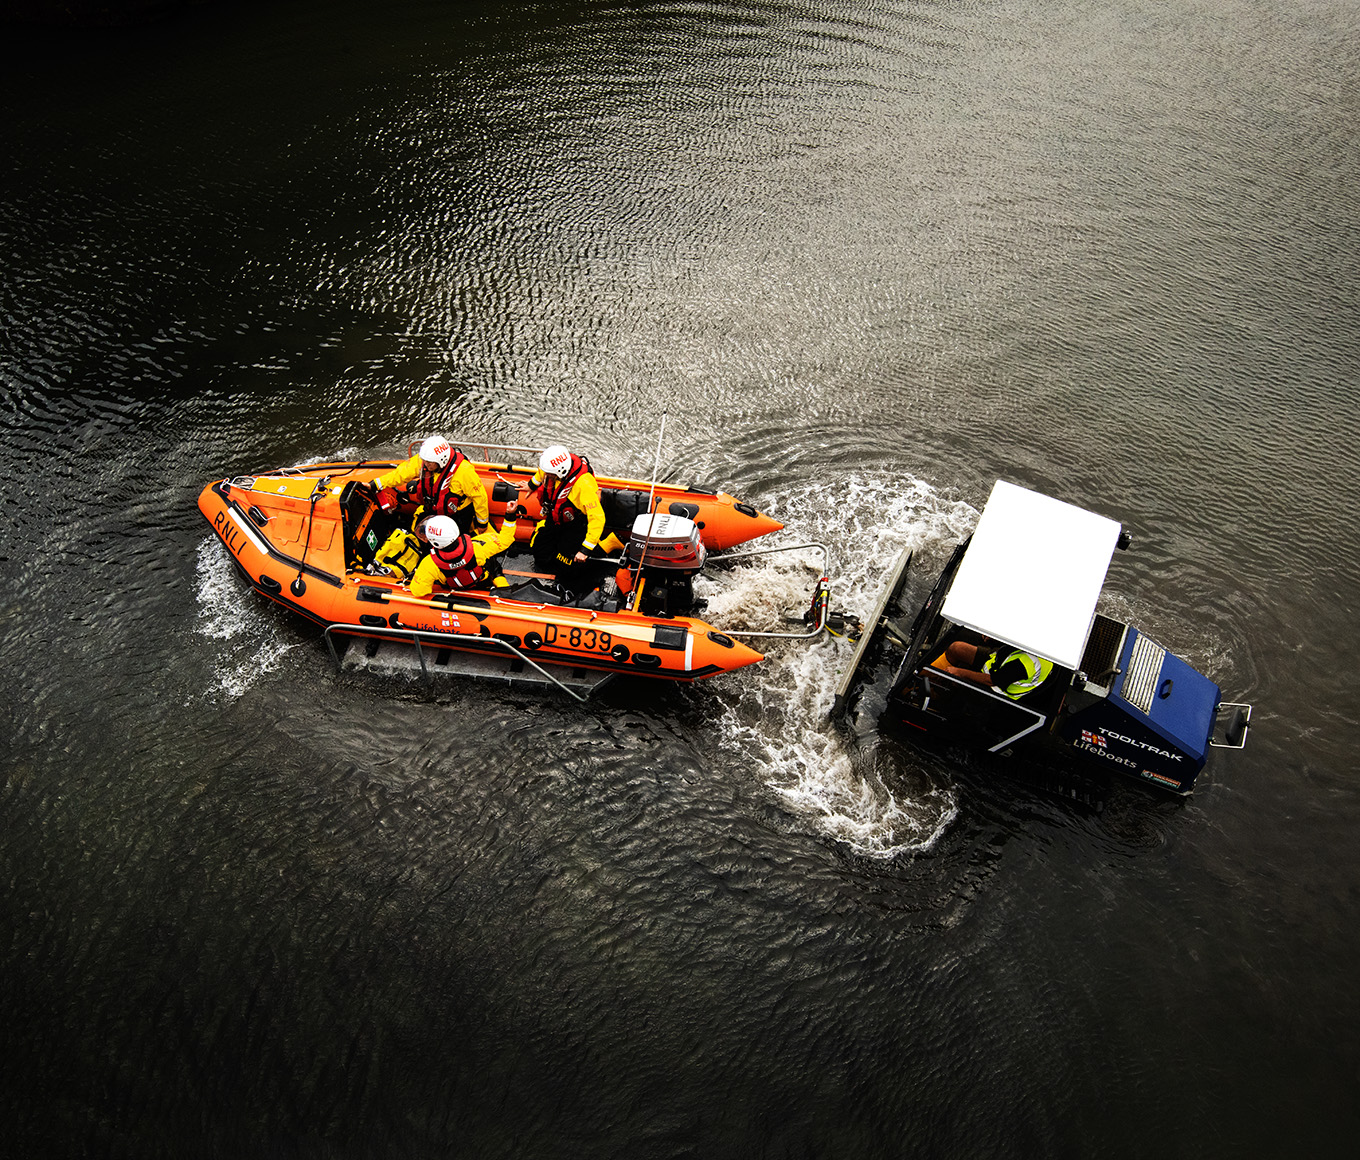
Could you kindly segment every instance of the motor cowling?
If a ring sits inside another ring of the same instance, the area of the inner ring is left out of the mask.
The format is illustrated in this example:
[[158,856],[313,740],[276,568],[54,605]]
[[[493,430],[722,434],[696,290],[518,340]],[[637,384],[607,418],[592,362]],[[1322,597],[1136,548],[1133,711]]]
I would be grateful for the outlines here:
[[692,579],[702,569],[708,550],[701,540],[699,527],[687,517],[654,513],[636,516],[632,526],[626,552],[627,567],[637,569],[640,563],[640,574],[645,581],[640,610],[650,615],[670,616],[690,613],[699,605],[693,596]]
[[706,546],[701,541],[700,530],[694,522],[684,517],[668,514],[645,514],[635,517],[627,547],[627,558],[630,565],[635,566],[641,561],[644,574],[651,572],[682,572],[693,576],[702,568],[707,556]]

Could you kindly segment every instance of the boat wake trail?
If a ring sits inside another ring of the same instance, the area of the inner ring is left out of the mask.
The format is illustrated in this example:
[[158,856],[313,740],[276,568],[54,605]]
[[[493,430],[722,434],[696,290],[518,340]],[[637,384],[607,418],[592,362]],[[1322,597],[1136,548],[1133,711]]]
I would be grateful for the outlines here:
[[213,665],[213,682],[207,693],[234,700],[240,697],[262,676],[276,670],[282,657],[298,645],[286,641],[250,591],[239,580],[226,549],[216,537],[210,536],[203,541],[198,551],[196,574],[196,591],[199,608],[198,633],[216,642],[218,646]]
[[[853,648],[848,640],[830,635],[812,642],[750,640],[767,651],[758,679],[722,681],[726,741],[746,750],[768,773],[767,783],[795,813],[815,820],[818,830],[864,856],[883,859],[929,850],[958,814],[953,792],[919,776],[906,777],[894,769],[881,770],[877,750],[864,754],[829,720],[835,687]],[[881,477],[866,475],[836,484],[807,483],[768,498],[768,504],[798,535],[785,531],[770,544],[821,541],[831,551],[832,608],[866,618],[871,615],[883,578],[902,550],[941,552],[970,532],[978,513],[966,503],[945,499],[925,482],[884,472]],[[813,550],[751,562],[704,581],[701,593],[709,602],[704,617],[717,626],[764,631],[799,632],[802,626],[783,621],[786,614],[803,612],[820,568],[820,554]]]

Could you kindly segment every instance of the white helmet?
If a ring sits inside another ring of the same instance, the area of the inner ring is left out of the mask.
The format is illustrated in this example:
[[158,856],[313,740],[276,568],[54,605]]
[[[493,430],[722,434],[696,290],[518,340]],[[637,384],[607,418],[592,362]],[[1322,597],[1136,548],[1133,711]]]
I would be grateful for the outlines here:
[[424,532],[429,544],[438,549],[445,549],[452,545],[462,534],[457,522],[449,516],[433,516],[424,523]]
[[559,445],[551,445],[542,452],[539,461],[539,468],[545,473],[561,478],[567,474],[571,465],[571,454],[565,446]]
[[449,463],[452,453],[450,445],[444,437],[439,435],[427,437],[422,443],[418,453],[422,461],[437,463],[441,469]]

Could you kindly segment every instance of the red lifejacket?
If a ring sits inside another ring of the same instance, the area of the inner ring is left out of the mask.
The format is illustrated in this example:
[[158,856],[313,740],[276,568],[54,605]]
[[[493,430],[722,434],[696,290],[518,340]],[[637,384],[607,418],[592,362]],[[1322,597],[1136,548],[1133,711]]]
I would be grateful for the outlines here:
[[540,500],[543,517],[548,524],[558,525],[571,522],[575,517],[583,514],[577,506],[569,502],[568,497],[575,482],[583,474],[591,471],[588,459],[572,453],[570,470],[562,478],[546,474],[543,482],[540,486]]
[[432,549],[431,556],[443,574],[447,585],[454,588],[466,588],[479,582],[486,576],[486,569],[476,562],[471,536],[464,534],[449,547],[444,549]]
[[415,496],[417,503],[425,506],[428,515],[453,515],[457,509],[462,498],[451,493],[446,486],[448,480],[461,464],[465,457],[458,448],[452,448],[450,461],[435,478],[422,469],[415,483]]

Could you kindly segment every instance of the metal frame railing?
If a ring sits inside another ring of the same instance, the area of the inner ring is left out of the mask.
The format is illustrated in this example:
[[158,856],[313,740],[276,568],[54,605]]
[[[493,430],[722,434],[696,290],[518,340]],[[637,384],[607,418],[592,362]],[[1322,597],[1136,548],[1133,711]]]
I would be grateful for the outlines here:
[[1039,729],[1048,722],[1049,717],[1031,706],[1021,705],[995,688],[959,678],[927,665],[921,675],[926,694],[920,708],[922,712],[927,711],[934,692],[930,683],[936,680],[953,685],[967,694],[991,698],[997,702],[1036,719],[1020,731],[989,747],[989,752],[999,753],[1017,741]]
[[710,557],[709,562],[716,565],[737,560],[807,549],[819,550],[822,558],[822,569],[813,598],[814,604],[820,604],[819,624],[810,631],[805,633],[786,633],[746,630],[720,629],[725,635],[758,638],[771,638],[800,640],[813,638],[825,630],[829,613],[829,549],[823,544],[815,542],[730,553]]
[[[450,437],[450,443],[465,450],[470,449],[483,453],[485,462],[493,466],[491,452],[522,453],[530,457],[521,466],[536,467],[542,448],[517,445],[504,445],[463,439],[458,437]],[[251,472],[240,473],[230,481],[235,485],[237,480],[265,475],[272,476],[305,476],[319,467],[329,467],[342,462],[351,463],[350,461],[328,460],[316,460],[302,465],[283,467],[272,467]],[[367,462],[384,463],[393,460],[392,456],[366,457],[352,462],[353,469],[362,466]],[[416,440],[409,443],[404,458],[408,458],[416,453],[423,440]]]
[[[379,628],[355,624],[333,624],[326,627],[323,634],[328,648],[338,668],[341,664],[341,660],[335,649],[331,633],[339,632],[354,636],[383,639],[411,639],[415,645],[424,678],[432,682],[433,678],[426,663],[422,637],[438,643],[443,647],[456,649],[460,647],[451,643],[449,635],[425,630],[391,628]],[[587,697],[576,692],[519,649],[506,641],[494,636],[476,638],[479,645],[490,644],[502,648],[530,665],[548,680],[580,702],[585,702]]]
[[[1217,709],[1215,717],[1214,730],[1218,728],[1218,716],[1225,710],[1246,710],[1238,722],[1230,722],[1223,741],[1217,741],[1212,731],[1209,740],[1209,746],[1215,748],[1244,749],[1250,728],[1252,705],[1238,702],[1221,702]],[[1240,737],[1236,744],[1231,742],[1230,735],[1234,725],[1240,726]]]

